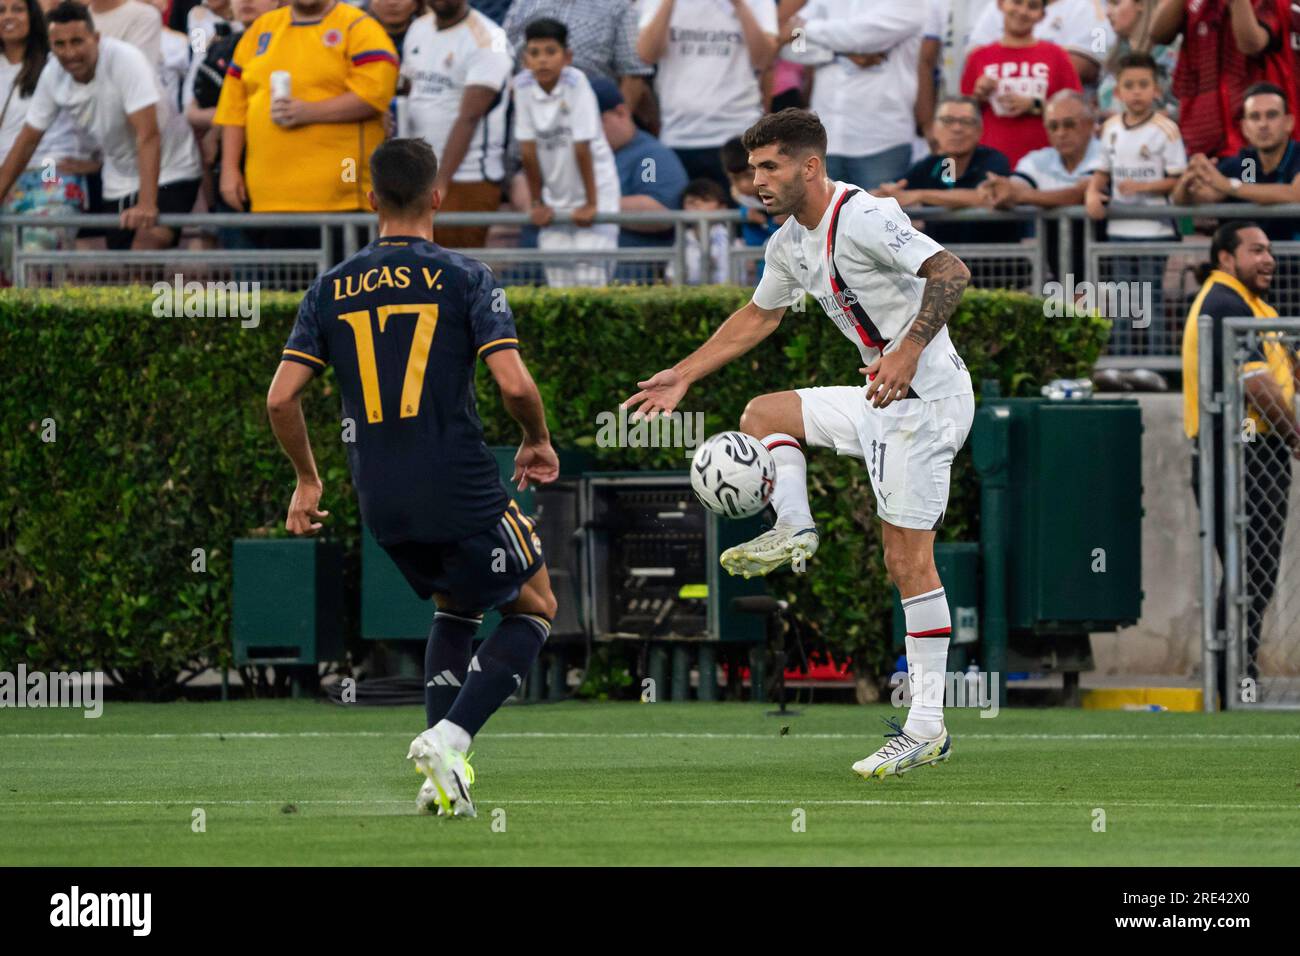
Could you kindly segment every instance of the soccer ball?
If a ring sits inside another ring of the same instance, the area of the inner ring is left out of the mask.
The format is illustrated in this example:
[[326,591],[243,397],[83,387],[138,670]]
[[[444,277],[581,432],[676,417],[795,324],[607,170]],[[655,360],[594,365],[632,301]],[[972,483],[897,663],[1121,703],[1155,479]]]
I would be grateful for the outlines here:
[[699,499],[709,510],[723,517],[742,518],[757,514],[767,505],[773,492],[776,476],[776,466],[772,455],[755,437],[736,431],[727,431],[710,437],[698,447],[693,456],[690,471],[692,488]]

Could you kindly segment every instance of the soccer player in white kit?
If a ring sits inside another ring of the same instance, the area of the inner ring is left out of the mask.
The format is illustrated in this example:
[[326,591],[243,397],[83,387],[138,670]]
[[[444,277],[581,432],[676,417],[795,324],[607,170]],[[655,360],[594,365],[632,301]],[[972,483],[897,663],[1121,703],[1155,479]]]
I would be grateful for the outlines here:
[[775,330],[787,308],[809,291],[862,356],[864,384],[805,388],[762,395],[751,400],[741,416],[740,430],[760,439],[776,459],[777,475],[772,501],[777,520],[772,530],[724,552],[720,562],[731,574],[766,574],[792,561],[799,570],[820,542],[808,502],[804,445],[830,448],[865,461],[876,498],[886,567],[901,596],[907,623],[907,655],[912,702],[904,727],[891,718],[885,746],[852,766],[868,780],[947,759],[952,748],[942,715],[951,614],[933,559],[934,536],[947,504],[951,464],[973,424],[974,398],[969,374],[945,327],[967,284],[970,273],[961,260],[915,229],[894,199],[880,198],[825,176],[826,131],[814,113],[790,108],[762,117],[743,135],[758,194],[770,214],[790,216],[767,243],[764,274],[749,303],[730,316],[703,346],[675,365],[637,384],[641,390],[624,402],[639,415],[671,414],[693,383],[749,351]]

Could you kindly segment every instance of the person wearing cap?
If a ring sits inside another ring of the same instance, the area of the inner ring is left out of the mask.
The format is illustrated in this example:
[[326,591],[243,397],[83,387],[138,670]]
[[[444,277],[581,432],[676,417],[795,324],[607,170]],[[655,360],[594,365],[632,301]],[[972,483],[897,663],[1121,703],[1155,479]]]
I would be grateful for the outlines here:
[[[660,212],[680,209],[682,196],[688,181],[685,169],[675,153],[649,133],[637,127],[618,86],[604,77],[591,77],[591,85],[595,93],[606,138],[613,152],[621,187],[620,212]],[[619,247],[671,247],[675,241],[672,225],[624,224],[620,228]],[[660,276],[663,270],[658,264],[623,262],[616,268],[615,279],[621,282],[646,281]]]

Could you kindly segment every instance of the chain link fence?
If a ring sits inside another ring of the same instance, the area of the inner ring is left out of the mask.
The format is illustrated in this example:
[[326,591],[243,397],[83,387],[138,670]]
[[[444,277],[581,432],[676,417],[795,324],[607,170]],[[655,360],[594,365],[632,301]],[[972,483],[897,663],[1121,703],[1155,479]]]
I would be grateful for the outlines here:
[[1200,421],[1195,476],[1201,510],[1204,674],[1207,702],[1216,693],[1228,709],[1272,708],[1300,710],[1300,532],[1287,528],[1288,518],[1300,508],[1292,470],[1300,448],[1295,397],[1300,378],[1300,319],[1202,317],[1198,324]]

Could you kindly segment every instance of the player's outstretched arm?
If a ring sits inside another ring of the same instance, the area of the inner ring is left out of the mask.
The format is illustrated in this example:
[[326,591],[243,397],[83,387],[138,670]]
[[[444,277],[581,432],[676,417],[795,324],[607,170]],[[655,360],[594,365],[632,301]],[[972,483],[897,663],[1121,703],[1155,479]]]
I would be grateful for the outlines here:
[[541,396],[517,349],[509,348],[493,352],[484,359],[499,388],[506,411],[523,427],[524,437],[516,456],[512,482],[522,491],[531,483],[546,483],[556,480],[559,474],[558,458],[551,445]]
[[692,384],[750,350],[774,331],[781,321],[786,308],[766,309],[757,306],[752,300],[729,317],[701,347],[677,364],[637,383],[641,390],[623,402],[621,407],[633,407],[633,416],[642,415],[653,417],[658,414],[672,414]]
[[886,407],[894,401],[905,397],[915,375],[921,352],[946,324],[960,301],[970,277],[970,271],[959,258],[946,250],[941,250],[928,258],[916,273],[926,280],[918,313],[911,325],[905,338],[896,349],[880,356],[868,367],[862,370],[872,379],[865,396],[876,407]]
[[274,434],[294,466],[297,476],[297,484],[290,505],[286,521],[286,529],[296,535],[313,535],[322,528],[320,520],[329,515],[318,508],[323,489],[311,449],[301,405],[301,393],[314,374],[312,370],[297,362],[282,361],[267,395],[267,410]]

